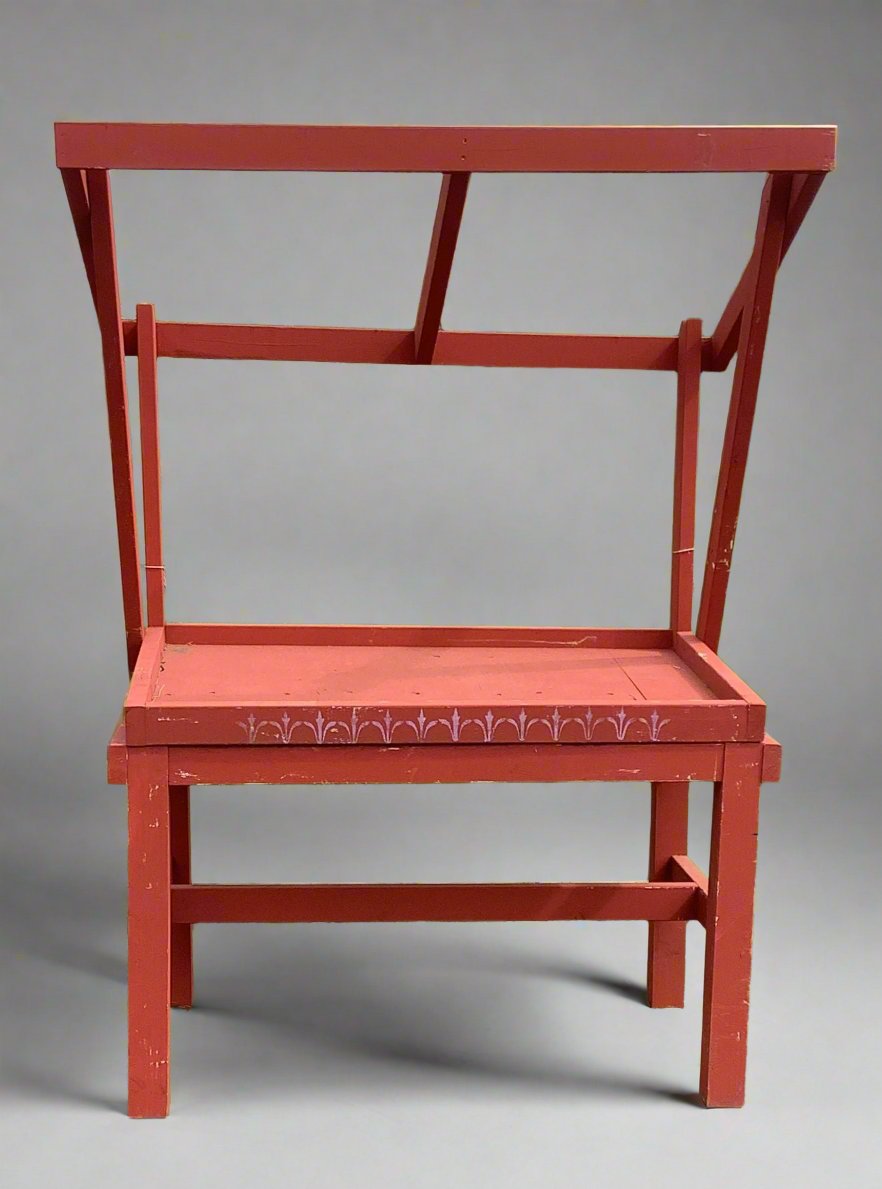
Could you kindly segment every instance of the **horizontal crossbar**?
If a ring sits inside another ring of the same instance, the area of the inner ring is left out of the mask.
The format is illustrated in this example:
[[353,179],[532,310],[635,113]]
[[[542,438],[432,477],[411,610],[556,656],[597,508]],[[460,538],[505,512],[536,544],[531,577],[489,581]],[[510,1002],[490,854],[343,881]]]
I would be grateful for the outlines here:
[[[157,353],[163,357],[244,360],[297,361],[378,364],[416,364],[414,330],[388,329],[158,322],[157,327]],[[617,336],[447,331],[438,333],[432,365],[493,367],[580,368],[677,371],[677,337],[653,336]],[[126,355],[138,354],[134,321],[126,320],[123,325]],[[703,360],[712,365],[712,340],[704,339]]]
[[835,167],[836,129],[831,126],[747,126],[443,127],[98,123],[59,123],[55,125],[57,163],[60,168],[312,171],[353,172],[638,172],[678,173],[827,171]]
[[[260,783],[291,785],[406,784],[424,783],[457,784],[490,781],[496,782],[677,781],[715,781],[722,777],[724,745],[707,744],[602,744],[589,747],[561,744],[515,746],[490,744],[458,749],[442,746],[351,746],[336,748],[317,746],[242,748],[220,747],[169,747],[169,783],[181,785],[233,785]],[[128,755],[124,725],[120,721],[109,744],[107,777],[110,784],[127,783]],[[762,782],[777,782],[781,775],[781,745],[766,734],[762,751]]]
[[261,922],[334,922],[608,920],[686,921],[702,919],[706,894],[693,882],[650,883],[522,883],[242,885],[173,885],[171,891],[171,915],[174,923]]
[[646,781],[718,780],[722,772],[724,744],[627,743],[591,744],[476,744],[461,747],[429,744],[410,746],[353,745],[337,746],[176,746],[168,748],[170,783],[197,785],[277,784],[294,785],[405,784],[468,784],[478,782],[529,782]]
[[330,645],[408,647],[419,645],[436,648],[455,647],[497,647],[669,649],[673,647],[673,634],[669,628],[638,628],[463,625],[313,624],[182,623],[164,624],[165,641],[169,644],[290,645]]

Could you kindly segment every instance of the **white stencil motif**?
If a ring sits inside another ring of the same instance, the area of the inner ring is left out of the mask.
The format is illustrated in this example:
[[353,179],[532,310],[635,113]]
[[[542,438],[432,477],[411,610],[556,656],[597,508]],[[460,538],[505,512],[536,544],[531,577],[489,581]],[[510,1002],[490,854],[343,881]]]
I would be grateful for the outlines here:
[[614,715],[595,716],[590,708],[580,715],[562,715],[556,706],[550,715],[530,717],[523,707],[517,716],[495,714],[490,708],[478,716],[463,716],[457,707],[447,716],[427,717],[422,709],[415,718],[394,718],[390,712],[352,710],[348,717],[334,717],[334,711],[317,709],[310,718],[294,719],[286,712],[277,719],[259,719],[253,714],[235,724],[243,729],[248,743],[356,744],[360,742],[409,744],[428,742],[592,742],[599,731],[601,738],[597,741],[620,742],[633,738],[657,742],[670,719],[662,719],[656,709],[647,717],[632,717],[622,708]]

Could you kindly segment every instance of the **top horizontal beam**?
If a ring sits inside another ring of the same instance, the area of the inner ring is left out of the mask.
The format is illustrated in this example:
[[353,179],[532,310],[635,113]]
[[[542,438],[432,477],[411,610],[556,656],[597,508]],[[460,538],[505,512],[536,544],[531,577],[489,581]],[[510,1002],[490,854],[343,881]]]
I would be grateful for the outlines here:
[[669,126],[449,127],[100,123],[59,123],[55,125],[57,166],[78,169],[317,171],[344,172],[472,172],[601,173],[826,172],[835,168],[836,126]]

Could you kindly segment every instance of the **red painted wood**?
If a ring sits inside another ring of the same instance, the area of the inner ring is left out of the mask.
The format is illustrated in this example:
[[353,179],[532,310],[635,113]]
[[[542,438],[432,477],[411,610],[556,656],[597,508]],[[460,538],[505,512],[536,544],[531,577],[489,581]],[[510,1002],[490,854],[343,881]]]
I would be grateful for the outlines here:
[[560,744],[525,744],[514,747],[504,744],[477,744],[459,748],[447,745],[387,746],[206,747],[169,747],[170,780],[190,783],[232,785],[253,783],[327,785],[358,784],[449,784],[491,781],[496,782],[629,781],[716,780],[721,776],[723,748],[720,744],[595,744],[591,746]]
[[781,254],[782,259],[787,253],[795,237],[818,193],[827,174],[820,172],[794,176]]
[[[753,270],[755,269],[757,244],[754,251],[712,335],[710,357],[706,364],[707,370],[726,370],[737,349],[741,326],[742,311],[748,294]],[[810,208],[826,175],[822,173],[810,173],[794,179],[789,207],[781,250],[781,261],[785,256]]]
[[124,721],[121,717],[115,728],[107,749],[107,783],[112,784],[125,784],[127,780],[127,752],[126,735]]
[[143,745],[148,742],[146,705],[154,690],[163,659],[164,633],[162,627],[147,627],[144,633],[143,641],[136,660],[123,710],[127,741],[129,745]]
[[707,1107],[739,1107],[744,1101],[759,800],[762,754],[756,745],[735,745],[726,748],[723,777],[714,787],[710,869],[708,879],[704,1000],[700,1085],[700,1096]]
[[131,1117],[163,1117],[169,1110],[170,1006],[170,861],[168,759],[163,748],[133,748],[128,757],[129,827],[128,885],[129,889],[128,931],[129,1113]]
[[143,624],[137,527],[134,496],[125,368],[109,179],[106,173],[90,170],[87,179],[98,320],[101,333],[111,451],[111,457],[129,670],[132,672],[140,646]]
[[693,575],[699,419],[699,391],[701,368],[701,322],[695,318],[682,322],[679,336],[675,458],[674,467],[674,505],[672,545],[671,604],[670,610],[672,631],[691,631],[693,606]]
[[172,888],[172,919],[177,922],[323,922],[597,920],[646,920],[683,921],[695,918],[698,908],[697,890],[692,883],[654,882],[644,883],[572,884],[359,884],[297,885],[178,885]]
[[511,648],[534,647],[565,649],[672,649],[674,634],[668,629],[523,626],[525,627],[451,625],[273,624],[170,623],[165,626],[165,637],[169,644],[306,645],[412,647],[476,647]]
[[755,740],[763,739],[766,714],[766,706],[763,700],[706,645],[690,632],[674,634],[673,644],[674,650],[715,694],[723,698],[743,700],[747,708],[747,726],[749,737]]
[[[157,348],[159,357],[387,364],[410,365],[417,363],[413,330],[389,329],[161,322],[157,323]],[[459,366],[642,370],[677,370],[678,339],[666,337],[440,331],[437,336],[432,362],[436,365]],[[123,322],[125,351],[129,356],[138,353],[134,321]],[[702,340],[702,354],[711,350],[711,339]]]
[[530,706],[595,704],[630,706],[656,700],[691,703],[718,701],[713,691],[673,649],[488,645],[377,645],[211,644],[165,644],[161,675],[149,697],[156,705],[196,703],[223,706],[295,704],[307,706],[455,706],[459,704],[506,706],[516,703]]
[[[588,749],[577,745],[524,745],[514,750],[505,745],[479,745],[453,754],[447,746],[385,747],[355,746],[330,753],[321,747],[263,748],[257,753],[247,748],[175,747],[169,749],[170,779],[191,779],[196,783],[304,783],[467,783],[480,781],[661,780],[716,780],[722,773],[722,745],[703,744],[649,745],[607,744]],[[107,748],[107,783],[126,784],[128,748],[123,720],[116,727]],[[763,741],[762,782],[780,781],[782,748],[779,743],[766,734]]]
[[700,896],[696,901],[698,908],[697,921],[706,928],[707,916],[707,903],[708,879],[704,872],[686,855],[674,855],[671,860],[668,871],[668,878],[675,882],[685,881],[694,883],[699,890]]
[[713,513],[696,635],[714,650],[718,649],[735,536],[775,279],[779,264],[785,223],[790,197],[791,179],[785,175],[773,177],[760,217],[758,239],[761,245],[753,275],[750,299],[745,306],[730,404]]
[[90,123],[59,123],[55,125],[57,166],[94,169],[285,170],[355,172],[716,172],[829,171],[835,166],[836,130],[833,126],[579,127],[437,127]]
[[[414,364],[414,336],[412,330],[336,327],[286,326],[168,322],[158,322],[157,327],[157,344],[159,357],[218,359],[393,364]],[[123,324],[127,354],[137,353],[134,321]]]
[[[689,782],[666,783],[654,782],[651,791],[651,823],[650,828],[649,881],[667,879],[672,858],[675,854],[685,854],[688,849],[688,816]],[[655,1008],[682,1007],[684,1002],[686,947],[686,923],[669,921],[649,923],[647,974],[647,997],[649,1006]]]
[[[191,883],[190,798],[190,788],[186,785],[171,785],[170,790],[170,879],[173,884],[184,885]],[[193,953],[192,924],[173,922],[171,928],[171,952],[170,1001],[172,1007],[191,1008],[193,999]]]
[[469,173],[449,173],[443,178],[414,329],[415,362],[422,364],[432,363],[437,340],[469,183]]
[[[652,1006],[683,1004],[685,922],[695,918],[708,929],[700,1094],[708,1105],[740,1105],[743,1095],[759,782],[780,776],[780,745],[764,734],[765,704],[716,655],[775,273],[836,155],[834,128],[368,128],[98,124],[56,126],[57,155],[101,330],[131,682],[120,722],[108,746],[108,779],[128,782],[130,810],[130,1113],[150,1117],[168,1110],[169,1003],[192,1004],[192,924],[196,921],[267,921],[640,919],[651,921],[647,989]],[[627,629],[180,624],[164,627],[156,363],[158,356],[502,367],[609,368],[678,371],[670,629]],[[432,171],[444,177],[415,326],[412,330],[156,323],[152,306],[138,305],[136,321],[121,320],[108,168],[193,168]],[[768,172],[753,254],[711,338],[703,340],[697,319],[682,323],[679,337],[444,332],[441,317],[470,172],[732,171]],[[189,787],[194,784],[459,783],[479,781],[647,781],[653,783],[649,882],[637,884],[212,886],[191,884]],[[738,352],[696,633],[691,632],[699,372],[725,368],[737,344]],[[138,355],[148,624],[143,624],[123,353]],[[715,787],[710,867],[707,878],[687,855],[688,783],[711,779]]]
[[780,781],[782,768],[782,749],[780,744],[768,734],[764,736],[763,745],[762,770],[762,783],[775,782]]
[[287,745],[546,743],[678,742],[723,741],[748,738],[747,707],[741,699],[719,698],[673,649],[607,649],[596,647],[389,646],[385,645],[165,644],[157,661],[157,641],[151,635],[150,662],[143,660],[141,677],[126,702],[126,726],[132,743]]
[[162,547],[161,488],[157,392],[156,326],[154,306],[143,304],[136,309],[139,391],[146,585],[147,622],[150,627],[164,623],[164,598],[165,576]]
[[693,882],[706,896],[708,889],[708,877],[687,854],[676,854],[671,858],[668,870],[668,877],[675,882]]
[[[622,702],[532,705],[526,709],[521,702],[500,704],[488,709],[485,702],[454,705],[412,702],[406,705],[329,706],[305,707],[300,703],[256,704],[242,700],[242,706],[215,706],[204,703],[152,703],[144,713],[144,729],[136,734],[137,744],[192,745],[304,746],[319,743],[324,746],[433,744],[443,746],[477,746],[491,742],[513,746],[556,742],[581,746],[629,741],[646,745],[659,741],[674,743],[746,741],[748,737],[744,704],[731,702],[673,703],[637,703],[630,710]],[[519,720],[522,714],[528,719],[526,732],[522,735]],[[126,709],[126,725],[139,714]]]
[[676,370],[677,340],[660,337],[614,336],[488,332],[442,331],[439,335],[433,361],[436,365],[497,367],[586,368],[632,370]]
[[77,238],[86,275],[97,313],[97,300],[92,242],[91,221],[85,174],[81,169],[62,169],[61,174]]

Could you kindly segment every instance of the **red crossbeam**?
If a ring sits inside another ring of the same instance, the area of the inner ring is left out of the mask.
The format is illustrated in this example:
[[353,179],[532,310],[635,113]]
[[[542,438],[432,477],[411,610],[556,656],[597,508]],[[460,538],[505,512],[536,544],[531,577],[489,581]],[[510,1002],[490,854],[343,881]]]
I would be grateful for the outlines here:
[[55,125],[58,167],[106,169],[274,170],[353,172],[734,172],[826,172],[835,166],[836,128],[829,126],[723,126],[477,127],[321,126],[107,123],[59,123]]
[[[157,350],[159,357],[385,364],[416,364],[414,331],[390,329],[157,322]],[[438,332],[432,364],[454,366],[618,369],[625,370],[677,370],[678,338],[670,336],[617,336],[451,331]],[[126,355],[138,354],[134,320],[122,322]],[[711,339],[703,339],[702,358],[709,358]]]
[[700,919],[703,892],[692,882],[650,882],[644,883],[521,883],[246,885],[173,885],[171,916],[176,923],[246,922],[514,921],[519,920],[637,920],[660,921]]

